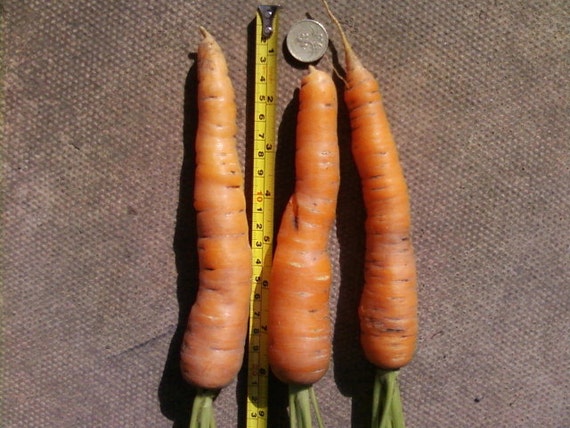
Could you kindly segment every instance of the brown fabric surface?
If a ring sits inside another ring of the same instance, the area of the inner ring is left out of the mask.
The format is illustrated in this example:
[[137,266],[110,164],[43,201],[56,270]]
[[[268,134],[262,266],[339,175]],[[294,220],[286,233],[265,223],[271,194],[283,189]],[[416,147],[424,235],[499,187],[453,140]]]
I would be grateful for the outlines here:
[[[246,167],[246,132],[248,28],[255,16],[255,2],[159,1],[6,1],[4,5],[4,94],[2,240],[2,427],[185,427],[193,391],[181,381],[176,360],[183,325],[196,284],[195,226],[192,211],[192,144],[195,127],[195,73],[193,56],[199,39],[198,24],[207,27],[225,51],[239,104],[240,145]],[[419,274],[421,334],[416,359],[400,373],[407,427],[570,427],[570,221],[570,3],[566,1],[330,1],[364,63],[378,75],[410,188]],[[330,371],[315,387],[327,427],[365,427],[373,373],[359,351],[355,310],[362,278],[362,207],[357,178],[349,153],[346,115],[338,124],[343,161],[337,226],[330,242],[335,268],[331,307],[335,321],[334,355]],[[291,190],[296,87],[304,70],[290,64],[282,54],[279,61],[279,147],[277,169],[277,211]],[[309,14],[326,26],[342,61],[339,38],[318,0],[285,3],[280,15],[280,40],[293,23]],[[237,426],[243,418],[243,376],[218,396],[216,409],[219,427]],[[285,405],[282,385],[272,384],[272,426],[282,426]],[[318,66],[332,71],[331,50]]]

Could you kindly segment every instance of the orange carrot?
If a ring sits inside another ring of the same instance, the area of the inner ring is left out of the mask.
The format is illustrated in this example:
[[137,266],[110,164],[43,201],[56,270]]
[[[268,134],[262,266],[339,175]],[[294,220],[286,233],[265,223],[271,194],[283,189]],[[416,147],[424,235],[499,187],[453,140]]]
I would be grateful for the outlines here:
[[407,187],[396,147],[383,105],[378,83],[370,71],[365,68],[353,50],[338,20],[332,13],[327,2],[322,0],[330,16],[339,29],[345,52],[346,69],[344,98],[350,114],[352,154],[360,176],[366,213],[365,281],[359,308],[362,347],[368,360],[380,369],[394,371],[409,363],[414,355],[418,328],[417,315],[416,266],[411,239],[410,205]]
[[[299,99],[300,103],[297,120],[295,165],[296,169],[296,180],[294,192],[288,202],[281,221],[271,273],[271,290],[269,294],[268,353],[271,369],[278,379],[290,385],[290,396],[307,394],[308,387],[321,379],[328,369],[331,355],[331,324],[329,312],[329,297],[332,278],[330,257],[327,251],[329,236],[335,217],[340,177],[339,170],[339,156],[337,132],[337,101],[336,90],[331,76],[310,66],[309,73],[302,78]],[[304,405],[293,400],[291,404],[291,419],[298,417],[293,407]],[[308,415],[301,415],[300,420]]]
[[[219,45],[205,29],[200,28],[203,38],[199,45],[197,58],[198,90],[198,126],[195,145],[196,157],[194,204],[197,216],[199,272],[199,286],[196,300],[191,309],[181,351],[181,368],[184,379],[201,389],[197,397],[213,397],[211,392],[227,385],[234,379],[241,367],[243,360],[249,312],[249,301],[251,281],[251,251],[249,240],[244,189],[244,179],[238,155],[236,139],[236,108],[233,89],[224,56]],[[205,404],[195,402],[195,407]]]

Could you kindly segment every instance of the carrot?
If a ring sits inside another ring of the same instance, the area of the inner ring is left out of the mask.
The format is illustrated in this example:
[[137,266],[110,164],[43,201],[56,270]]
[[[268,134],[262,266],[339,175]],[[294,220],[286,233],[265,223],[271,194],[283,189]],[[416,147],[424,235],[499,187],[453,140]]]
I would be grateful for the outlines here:
[[198,125],[195,144],[196,158],[194,205],[197,215],[199,274],[199,285],[196,300],[191,309],[181,349],[181,371],[185,380],[198,388],[192,419],[196,426],[210,426],[213,421],[211,401],[215,396],[214,392],[226,386],[234,379],[241,367],[243,360],[249,312],[249,301],[251,281],[251,251],[249,240],[244,189],[244,179],[239,159],[235,135],[237,131],[234,92],[223,53],[211,34],[201,27],[203,39],[199,45],[197,59],[198,91]]
[[337,102],[336,89],[330,74],[310,66],[309,71],[301,80],[297,121],[295,165],[296,179],[294,192],[290,198],[282,216],[271,272],[271,290],[268,301],[268,356],[271,369],[278,379],[289,385],[290,397],[291,426],[311,427],[310,402],[314,406],[320,427],[322,423],[311,385],[323,377],[328,368],[331,355],[331,324],[329,310],[329,297],[332,278],[331,260],[327,251],[329,235],[335,219],[338,189],[340,180],[338,139],[337,134]]
[[[365,68],[355,53],[340,23],[331,10],[326,0],[322,0],[325,8],[338,29],[344,46],[346,67],[344,99],[349,111],[351,130],[351,146],[354,160],[361,179],[362,190],[366,213],[365,229],[366,235],[364,284],[359,309],[362,348],[368,360],[379,368],[376,384],[386,381],[387,393],[385,422],[391,412],[393,418],[392,400],[397,390],[395,380],[397,370],[409,363],[414,355],[418,328],[417,313],[416,266],[411,237],[410,204],[407,187],[397,150],[384,108],[378,83],[371,72]],[[377,411],[374,415],[375,422],[381,418]],[[399,403],[399,396],[394,400]]]

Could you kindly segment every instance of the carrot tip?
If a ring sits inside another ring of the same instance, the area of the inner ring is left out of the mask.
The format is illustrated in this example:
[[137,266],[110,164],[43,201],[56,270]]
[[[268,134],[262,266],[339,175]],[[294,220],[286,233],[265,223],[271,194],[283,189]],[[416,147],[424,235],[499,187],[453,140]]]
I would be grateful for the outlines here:
[[209,32],[202,26],[199,26],[199,30],[201,34],[204,38],[211,36]]

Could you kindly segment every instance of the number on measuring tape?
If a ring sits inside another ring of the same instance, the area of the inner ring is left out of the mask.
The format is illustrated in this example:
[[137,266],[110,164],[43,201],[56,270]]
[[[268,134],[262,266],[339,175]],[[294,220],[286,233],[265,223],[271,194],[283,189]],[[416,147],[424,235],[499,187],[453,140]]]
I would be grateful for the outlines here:
[[270,287],[270,273],[273,249],[273,237],[275,152],[276,140],[275,124],[277,91],[277,52],[279,52],[277,37],[277,6],[262,6],[258,7],[256,21],[254,98],[253,131],[252,202],[251,236],[253,277],[250,302],[250,318],[248,342],[247,407],[247,428],[266,428],[268,415],[268,383],[269,367],[267,353],[267,298]]

